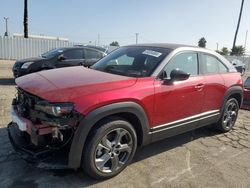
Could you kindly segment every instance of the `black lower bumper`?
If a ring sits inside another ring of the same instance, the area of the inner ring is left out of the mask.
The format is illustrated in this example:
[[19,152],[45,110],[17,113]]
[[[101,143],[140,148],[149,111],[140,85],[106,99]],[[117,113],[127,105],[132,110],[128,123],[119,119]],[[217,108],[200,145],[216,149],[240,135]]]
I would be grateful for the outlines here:
[[12,72],[13,72],[13,76],[16,78],[22,76],[26,74],[28,74],[28,73],[25,68],[24,70],[21,69],[13,69]]
[[67,148],[63,148],[59,150],[53,149],[46,147],[40,148],[30,143],[30,139],[28,134],[26,132],[20,131],[16,123],[10,122],[12,123],[9,123],[7,128],[10,141],[14,149],[18,155],[26,161],[33,164],[35,166],[39,168],[48,169],[68,169],[68,152],[69,152]]

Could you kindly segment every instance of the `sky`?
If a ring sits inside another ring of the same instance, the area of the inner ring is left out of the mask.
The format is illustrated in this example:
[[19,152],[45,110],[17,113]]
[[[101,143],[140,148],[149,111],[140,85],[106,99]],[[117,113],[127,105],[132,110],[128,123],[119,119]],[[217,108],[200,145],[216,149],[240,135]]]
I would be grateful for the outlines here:
[[[168,43],[176,43],[193,45],[197,45],[199,39],[204,36],[207,41],[207,48],[216,50],[218,44],[219,49],[225,46],[231,49],[238,19],[241,2],[241,0],[70,0],[28,0],[28,18],[29,34],[43,35],[65,37],[74,42],[98,44],[98,34],[101,46],[109,44],[113,41],[118,41],[120,45],[135,44],[135,33],[139,33],[138,38],[138,43],[151,43],[155,42]],[[8,23],[9,33],[23,33],[23,0],[0,0],[0,35],[3,36],[5,31],[5,23],[3,17],[9,17]],[[245,0],[240,27],[236,44],[244,47],[247,29],[248,31],[248,39],[246,45],[247,51],[250,52],[250,0]]]

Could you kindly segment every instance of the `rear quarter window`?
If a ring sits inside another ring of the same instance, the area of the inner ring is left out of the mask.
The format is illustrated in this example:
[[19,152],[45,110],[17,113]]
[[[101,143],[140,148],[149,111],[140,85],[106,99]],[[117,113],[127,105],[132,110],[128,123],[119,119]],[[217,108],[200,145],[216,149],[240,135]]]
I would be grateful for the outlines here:
[[103,57],[102,53],[94,50],[89,49],[85,49],[85,58],[88,59],[101,59]]
[[215,56],[207,54],[202,54],[201,57],[202,57],[202,61],[203,73],[206,74],[221,74],[226,73],[228,72],[228,68],[217,58]]

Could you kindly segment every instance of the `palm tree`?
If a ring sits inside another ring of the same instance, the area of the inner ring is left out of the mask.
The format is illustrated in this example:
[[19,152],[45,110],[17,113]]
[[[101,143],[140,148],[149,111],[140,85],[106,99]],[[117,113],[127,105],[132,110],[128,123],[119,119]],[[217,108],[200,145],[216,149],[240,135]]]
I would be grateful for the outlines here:
[[202,38],[200,38],[198,42],[198,46],[201,47],[205,48],[206,46],[207,41],[206,40],[203,36]]
[[245,48],[241,45],[239,46],[235,46],[231,51],[230,55],[235,56],[233,55],[238,56],[243,56],[245,53]]
[[24,0],[24,18],[23,22],[24,26],[24,38],[28,38],[28,9],[27,4],[28,4],[27,0]]
[[227,47],[223,47],[220,51],[218,50],[215,51],[221,55],[227,56],[229,53],[229,51]]
[[237,26],[235,34],[234,39],[232,50],[235,48],[235,45],[237,37],[238,31],[240,24],[242,12],[244,3],[244,0],[242,0],[241,5],[241,7],[238,20]]
[[110,43],[110,46],[118,46],[119,48],[119,43],[116,41],[112,41],[114,42]]

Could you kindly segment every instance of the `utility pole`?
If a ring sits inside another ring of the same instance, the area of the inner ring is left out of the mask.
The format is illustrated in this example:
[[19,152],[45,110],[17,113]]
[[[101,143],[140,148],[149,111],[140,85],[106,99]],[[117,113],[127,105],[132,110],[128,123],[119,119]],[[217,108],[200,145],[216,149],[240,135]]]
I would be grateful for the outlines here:
[[244,0],[242,0],[241,5],[241,7],[238,20],[237,26],[235,34],[234,39],[232,50],[234,50],[236,41],[239,28],[241,19],[242,12],[244,3]]
[[218,52],[218,49],[219,43],[216,43],[216,49]]
[[246,50],[246,46],[248,34],[248,29],[246,32],[245,39],[244,47]]
[[6,28],[6,30],[4,36],[8,36],[8,20],[9,18],[8,17],[4,17]]
[[28,2],[27,1],[29,0],[24,0],[24,18],[23,22],[24,26],[24,38],[28,38]]
[[135,33],[136,37],[136,44],[138,44],[138,39],[139,33]]
[[100,34],[98,32],[98,46],[100,46]]

